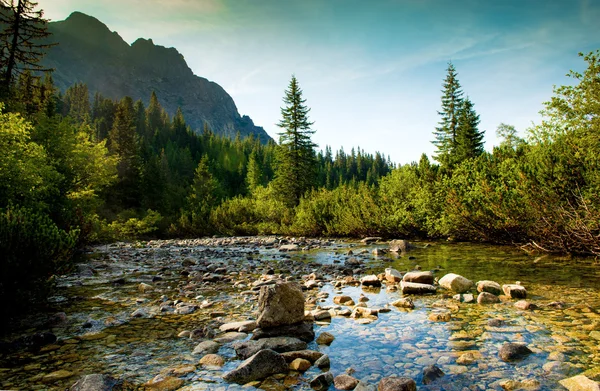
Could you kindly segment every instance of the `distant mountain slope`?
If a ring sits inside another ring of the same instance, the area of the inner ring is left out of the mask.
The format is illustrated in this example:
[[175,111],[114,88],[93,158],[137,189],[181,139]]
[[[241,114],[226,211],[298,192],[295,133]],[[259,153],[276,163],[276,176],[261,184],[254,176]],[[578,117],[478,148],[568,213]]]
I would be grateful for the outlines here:
[[108,98],[119,99],[125,96],[131,96],[134,100],[141,99],[147,104],[152,91],[155,90],[161,104],[171,116],[181,107],[187,122],[196,131],[202,131],[205,122],[214,133],[235,137],[238,130],[242,136],[255,135],[263,142],[267,142],[270,138],[263,128],[256,126],[248,116],[240,116],[232,98],[221,86],[204,78],[194,75],[181,54],[175,48],[167,48],[153,44],[152,40],[139,39],[129,46],[116,32],[111,32],[106,25],[94,18],[79,12],[74,12],[66,20],[49,23],[49,30],[53,33],[52,41],[60,43],[50,49],[44,60],[44,64],[55,69],[53,76],[57,87],[64,92],[68,87],[77,82],[85,82],[91,93],[98,91]]

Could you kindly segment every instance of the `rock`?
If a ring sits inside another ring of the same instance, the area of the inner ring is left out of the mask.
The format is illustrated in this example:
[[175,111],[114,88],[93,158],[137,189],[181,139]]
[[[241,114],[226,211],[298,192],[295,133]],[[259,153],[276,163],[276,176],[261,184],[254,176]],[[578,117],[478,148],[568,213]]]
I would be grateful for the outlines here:
[[153,290],[153,288],[151,285],[141,282],[138,286],[138,290],[143,293]]
[[199,362],[199,364],[204,366],[220,368],[221,367],[225,364],[225,359],[221,356],[217,354],[207,354],[201,358]]
[[361,284],[364,286],[371,287],[381,287],[382,283],[381,282],[376,275],[366,275],[368,276],[364,276],[361,280]]
[[170,376],[163,376],[159,375],[154,378],[148,382],[144,384],[144,390],[170,391],[178,390],[183,384],[185,380]]
[[117,385],[118,381],[110,376],[102,374],[91,374],[83,377],[70,387],[68,391],[111,391]]
[[401,281],[403,277],[401,273],[397,270],[392,268],[386,268],[385,271],[385,277],[387,282],[394,284],[392,283],[397,283]]
[[470,365],[476,362],[476,358],[474,354],[469,352],[468,353],[462,354],[457,360],[457,364],[462,365]]
[[311,362],[305,359],[301,358],[295,358],[289,365],[289,369],[301,372],[305,372],[307,370],[311,367]]
[[232,382],[240,384],[245,384],[252,381],[263,379],[271,375],[279,373],[286,373],[288,370],[288,365],[283,357],[278,353],[269,349],[265,349],[259,351],[244,361],[235,369],[227,373],[223,377],[223,379],[228,382]]
[[406,240],[393,240],[389,242],[390,247],[390,251],[398,253],[399,252],[405,252],[413,248],[414,247],[411,243]]
[[490,304],[499,303],[500,301],[499,297],[491,293],[485,292],[480,292],[477,298],[477,303],[480,304]]
[[503,291],[505,295],[510,297],[511,298],[525,299],[527,295],[527,291],[526,290],[523,286],[514,284],[507,284],[502,286]]
[[330,366],[330,359],[328,355],[324,355],[322,356],[314,362],[315,366],[316,366],[320,369],[329,368]]
[[439,281],[439,285],[446,289],[451,290],[458,293],[463,293],[468,291],[473,286],[473,282],[459,275],[453,273],[449,273],[442,277]]
[[361,243],[368,244],[370,244],[378,241],[382,239],[381,237],[366,237],[361,240]]
[[259,328],[267,328],[285,325],[289,325],[302,322],[304,319],[304,298],[301,288],[298,284],[291,282],[282,282],[272,285],[260,287],[260,292],[258,301],[259,307],[259,314],[257,322]]
[[404,294],[435,294],[436,290],[435,286],[427,284],[415,283],[407,282],[403,281],[400,283],[401,287],[401,292]]
[[220,344],[216,342],[212,341],[203,341],[198,344],[194,349],[192,353],[192,354],[197,355],[204,355],[208,354],[215,353],[219,350]]
[[66,379],[74,375],[75,374],[71,372],[66,370],[57,370],[59,371],[52,372],[42,377],[41,381],[44,383],[53,383],[60,380]]
[[292,251],[296,251],[300,250],[300,249],[299,245],[295,244],[284,244],[279,247],[279,251],[286,252]]
[[354,303],[353,299],[349,296],[341,295],[343,296],[334,296],[333,301],[334,304],[348,305],[350,306],[354,305]]
[[327,332],[324,332],[320,333],[315,342],[319,345],[329,345],[334,341],[335,337],[331,334]]
[[412,299],[410,298],[401,298],[391,303],[394,306],[401,308],[407,308],[411,309],[415,308],[415,306]]
[[451,320],[451,313],[448,311],[442,311],[440,312],[433,312],[429,314],[428,319],[435,322],[447,322]]
[[430,365],[426,367],[425,367],[423,371],[423,377],[422,381],[425,385],[429,384],[442,377],[445,375],[443,371],[438,367],[435,365]]
[[245,359],[255,354],[261,350],[269,349],[279,353],[301,350],[307,349],[307,343],[296,338],[288,337],[274,337],[272,338],[266,338],[258,340],[254,340],[239,342],[235,342],[231,345],[238,355],[243,359]]
[[148,317],[148,316],[147,312],[143,309],[141,308],[137,308],[132,314],[131,312],[131,317],[136,318],[144,318]]
[[504,361],[514,361],[522,359],[528,355],[532,353],[532,352],[528,347],[523,344],[513,343],[506,343],[499,349],[499,354],[500,358]]
[[600,391],[600,383],[594,381],[583,375],[578,375],[573,377],[564,379],[558,382],[569,391]]
[[257,326],[256,322],[251,320],[246,321],[234,322],[224,324],[219,327],[220,330],[224,332],[236,331],[243,332],[249,332],[254,330]]
[[328,389],[329,387],[333,382],[333,376],[330,371],[322,374],[318,375],[310,381],[310,384],[311,388],[317,391],[324,391]]
[[[264,329],[260,328],[255,329],[251,339],[256,340],[267,338],[286,336],[292,336],[306,342],[310,342],[314,340],[315,335],[312,322],[304,322],[296,324]],[[327,314],[331,317],[328,311]]]
[[372,250],[372,254],[376,256],[381,256],[386,254],[388,252],[384,249],[380,248],[376,248]]
[[416,283],[427,284],[432,285],[434,281],[434,274],[430,271],[412,271],[405,274],[402,281]]
[[521,301],[517,301],[514,305],[517,309],[524,310],[533,310],[537,308],[537,306],[525,300],[519,300]]
[[285,358],[286,362],[290,363],[297,358],[301,358],[307,360],[312,363],[316,363],[320,358],[324,356],[324,354],[320,352],[312,350],[301,350],[297,351],[285,352],[281,354]]
[[343,390],[354,390],[356,386],[357,386],[359,382],[358,379],[346,374],[342,374],[337,376],[334,378],[334,385],[336,389]]
[[498,295],[502,294],[502,290],[501,286],[497,282],[489,280],[483,280],[477,282],[477,291],[481,293],[481,292],[485,292],[490,293],[494,295]]
[[416,384],[414,380],[410,378],[406,377],[386,377],[381,379],[378,386],[378,391],[416,391]]
[[472,294],[466,293],[468,294],[458,294],[453,296],[453,299],[460,302],[468,303],[472,303],[476,300]]
[[377,391],[377,387],[373,385],[364,382],[360,380],[354,391]]
[[491,327],[500,327],[504,326],[506,322],[502,319],[491,319],[486,323]]
[[216,342],[220,344],[224,344],[232,342],[236,340],[241,340],[246,338],[248,334],[239,332],[228,332],[214,339],[214,342]]

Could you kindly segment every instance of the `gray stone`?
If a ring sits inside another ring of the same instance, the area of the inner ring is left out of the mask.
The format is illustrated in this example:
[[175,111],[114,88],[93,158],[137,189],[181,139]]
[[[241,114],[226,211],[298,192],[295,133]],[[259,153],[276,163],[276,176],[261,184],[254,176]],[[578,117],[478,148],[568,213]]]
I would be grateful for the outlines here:
[[331,334],[327,332],[321,332],[319,336],[317,337],[316,342],[317,344],[322,345],[330,345],[335,339],[335,337]]
[[521,360],[533,352],[524,344],[512,343],[506,343],[499,349],[499,354],[500,358],[504,361],[514,361]]
[[390,251],[395,252],[405,252],[415,247],[412,244],[406,240],[391,240],[389,246],[390,244]]
[[245,384],[252,381],[263,379],[271,375],[279,373],[286,373],[288,370],[288,365],[282,355],[272,350],[267,349],[261,350],[244,361],[235,369],[227,373],[223,377],[223,379],[228,382],[232,382],[240,384]]
[[257,322],[259,328],[268,328],[299,323],[304,320],[304,298],[301,287],[297,284],[292,282],[280,282],[275,284],[261,287],[258,301],[259,307],[259,314]]
[[434,280],[434,274],[430,271],[412,271],[405,274],[402,281],[409,282],[427,284],[433,284]]
[[234,342],[232,345],[238,356],[245,359],[255,354],[261,350],[268,349],[281,353],[307,349],[307,343],[296,338],[288,337],[274,337],[272,338],[266,338],[258,340],[254,340],[238,342]]
[[234,322],[224,324],[219,327],[220,331],[227,332],[233,331],[248,332],[254,330],[257,326],[256,322],[251,320],[246,321]]
[[416,384],[414,380],[410,378],[406,377],[386,377],[381,379],[378,386],[378,391],[416,391]]
[[359,382],[354,391],[377,391],[377,387],[374,385],[369,384],[363,381],[359,381]]
[[453,273],[449,273],[442,277],[439,281],[439,285],[444,288],[459,293],[463,293],[468,291],[473,286],[473,282],[459,275]]
[[101,374],[91,374],[83,377],[70,387],[68,391],[111,391],[117,385],[118,381],[110,376]]
[[301,358],[307,360],[312,363],[316,364],[316,363],[320,358],[324,357],[324,354],[320,352],[312,350],[301,350],[297,351],[294,351],[281,353],[284,358],[285,358],[286,362],[290,363],[297,358]]
[[489,280],[483,280],[477,282],[477,291],[480,292],[487,292],[495,295],[499,295],[502,294],[502,290],[501,286],[497,282]]
[[300,247],[296,244],[284,244],[279,247],[279,251],[286,252],[292,251],[296,251],[300,250]]
[[198,344],[194,349],[192,353],[192,354],[197,355],[204,355],[208,354],[215,353],[219,350],[220,344],[216,342],[212,341],[203,341]]
[[427,284],[414,283],[402,281],[400,284],[402,293],[405,294],[435,294],[436,290],[435,286]]
[[329,386],[333,383],[334,378],[330,371],[322,374],[318,375],[310,381],[310,384],[311,388],[317,391],[323,391],[328,390]]
[[330,367],[330,359],[328,355],[324,355],[322,356],[314,362],[314,365],[321,369],[328,368]]
[[264,329],[262,328],[255,329],[251,338],[253,340],[259,340],[259,339],[285,336],[291,336],[306,342],[310,342],[314,339],[315,335],[312,322],[303,322],[296,324]]

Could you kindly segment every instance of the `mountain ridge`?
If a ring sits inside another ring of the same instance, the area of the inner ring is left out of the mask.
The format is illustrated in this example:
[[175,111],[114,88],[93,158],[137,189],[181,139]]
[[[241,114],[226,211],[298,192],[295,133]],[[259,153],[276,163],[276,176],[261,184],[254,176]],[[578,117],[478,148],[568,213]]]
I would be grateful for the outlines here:
[[76,11],[63,21],[50,22],[48,27],[52,35],[52,40],[59,44],[49,49],[43,61],[44,65],[55,69],[53,75],[56,86],[63,92],[70,86],[78,82],[86,83],[91,94],[98,92],[104,96],[114,99],[130,96],[135,100],[139,99],[148,104],[152,91],[156,92],[159,102],[172,117],[180,106],[186,120],[194,131],[201,132],[205,124],[215,133],[234,138],[238,132],[243,138],[252,134],[264,143],[272,139],[263,128],[255,125],[250,117],[240,115],[232,98],[220,85],[194,74],[187,64],[183,55],[175,49],[157,45],[151,39],[139,38],[130,45],[116,32],[111,31],[104,23],[92,16]]

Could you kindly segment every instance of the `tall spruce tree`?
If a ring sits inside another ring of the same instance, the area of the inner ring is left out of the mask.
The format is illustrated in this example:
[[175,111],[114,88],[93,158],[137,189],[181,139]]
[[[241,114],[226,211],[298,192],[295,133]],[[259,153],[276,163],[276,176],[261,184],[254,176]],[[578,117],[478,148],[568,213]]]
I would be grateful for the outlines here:
[[285,106],[281,108],[282,119],[277,125],[285,131],[279,133],[280,141],[276,155],[276,169],[274,183],[274,187],[283,202],[292,207],[297,205],[305,192],[316,185],[317,161],[314,149],[317,145],[311,141],[311,135],[316,132],[310,128],[314,123],[309,121],[308,114],[310,110],[305,104],[306,100],[302,96],[302,91],[294,74],[283,99]]
[[457,135],[459,127],[459,119],[461,108],[463,104],[463,93],[459,82],[457,78],[457,72],[452,62],[448,62],[447,75],[443,83],[442,108],[438,113],[442,118],[434,132],[435,139],[432,143],[438,148],[434,157],[442,166],[452,166],[454,163],[454,153],[457,143]]
[[39,63],[48,47],[53,46],[46,41],[50,34],[47,29],[48,20],[43,18],[43,10],[35,10],[38,4],[29,0],[0,0],[0,49],[0,97],[7,97],[15,80],[15,76],[27,71],[43,72],[52,70],[44,67]]
[[455,149],[453,159],[455,164],[467,159],[476,157],[482,154],[484,150],[483,143],[484,132],[477,129],[480,122],[479,115],[475,112],[473,102],[467,97],[463,102],[459,112],[458,128],[456,138],[456,151]]

